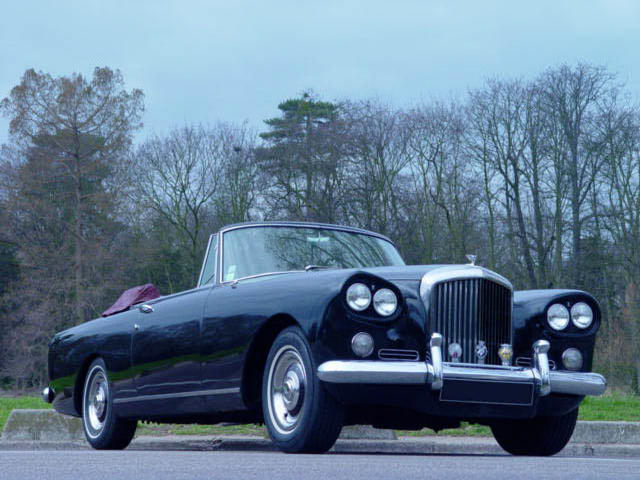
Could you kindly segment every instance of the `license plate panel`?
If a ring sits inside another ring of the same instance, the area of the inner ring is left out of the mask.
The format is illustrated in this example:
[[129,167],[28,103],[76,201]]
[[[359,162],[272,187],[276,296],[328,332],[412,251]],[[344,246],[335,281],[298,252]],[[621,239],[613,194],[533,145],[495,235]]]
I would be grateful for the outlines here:
[[482,380],[452,379],[445,379],[442,387],[440,391],[440,400],[448,402],[489,404],[508,405],[529,406],[533,404],[534,394],[534,387],[533,383],[525,382],[511,382]]

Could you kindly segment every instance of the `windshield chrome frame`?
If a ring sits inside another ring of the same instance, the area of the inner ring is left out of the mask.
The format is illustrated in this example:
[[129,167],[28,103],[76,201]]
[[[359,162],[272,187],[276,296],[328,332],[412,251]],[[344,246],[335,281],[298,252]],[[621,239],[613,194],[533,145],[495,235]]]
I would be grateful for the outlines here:
[[240,281],[259,277],[276,275],[294,273],[305,273],[304,269],[298,270],[267,272],[243,277],[228,281],[224,281],[223,273],[223,261],[224,239],[225,234],[231,231],[247,228],[261,228],[276,227],[301,228],[325,230],[334,230],[357,234],[366,235],[380,239],[389,243],[398,251],[396,245],[389,239],[383,235],[377,233],[350,227],[325,224],[317,224],[301,222],[266,222],[264,223],[253,223],[233,225],[221,229],[218,233],[218,266],[217,283],[221,285],[226,285],[236,283]]
[[[202,264],[201,268],[196,287],[194,288],[198,288],[202,286],[202,276],[204,272],[205,266],[208,260],[213,238],[215,237],[216,244],[217,244],[219,235],[218,233],[214,233],[209,236],[207,247]],[[216,268],[214,272],[214,280],[210,284],[217,284],[218,269],[216,264]],[[216,250],[216,256],[218,253]]]

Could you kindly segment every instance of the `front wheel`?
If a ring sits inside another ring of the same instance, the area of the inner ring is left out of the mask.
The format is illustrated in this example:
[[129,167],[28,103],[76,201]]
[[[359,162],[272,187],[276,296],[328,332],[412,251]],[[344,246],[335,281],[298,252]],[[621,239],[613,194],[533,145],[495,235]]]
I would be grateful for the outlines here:
[[83,423],[86,439],[94,449],[123,449],[127,447],[133,438],[136,430],[137,422],[133,420],[128,420],[117,418],[114,412],[112,390],[108,379],[105,362],[101,359],[96,359],[90,366],[86,377],[83,391],[82,414]]
[[492,425],[491,428],[495,439],[502,448],[513,455],[548,456],[558,453],[567,445],[573,433],[578,418],[578,407],[576,409],[564,415],[553,417],[541,417],[524,420],[503,420]]
[[298,327],[289,327],[281,332],[273,343],[267,358],[262,385],[262,403],[265,424],[272,440],[279,450],[290,453],[324,453],[333,446],[342,428],[344,410],[342,405],[327,392],[317,377],[316,368],[312,359],[309,346],[303,333]]

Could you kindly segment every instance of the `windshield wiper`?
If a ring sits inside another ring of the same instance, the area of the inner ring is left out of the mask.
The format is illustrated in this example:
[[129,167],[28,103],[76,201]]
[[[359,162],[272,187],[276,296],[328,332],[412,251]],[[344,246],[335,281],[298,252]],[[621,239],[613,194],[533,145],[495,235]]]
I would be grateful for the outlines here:
[[304,267],[304,270],[308,272],[309,271],[319,270],[326,269],[334,269],[338,267],[330,266],[312,265],[308,265]]

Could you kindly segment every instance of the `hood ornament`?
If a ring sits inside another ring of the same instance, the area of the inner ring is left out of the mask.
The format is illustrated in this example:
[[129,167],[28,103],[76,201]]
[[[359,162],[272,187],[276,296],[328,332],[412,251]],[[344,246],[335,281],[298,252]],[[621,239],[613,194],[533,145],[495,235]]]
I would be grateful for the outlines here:
[[477,256],[474,254],[466,254],[466,258],[470,261],[469,265],[474,266],[475,266],[475,264]]

